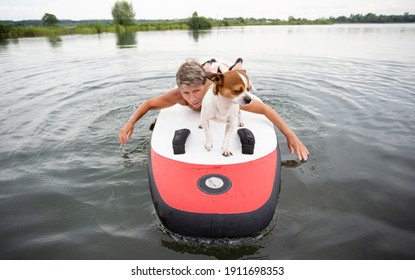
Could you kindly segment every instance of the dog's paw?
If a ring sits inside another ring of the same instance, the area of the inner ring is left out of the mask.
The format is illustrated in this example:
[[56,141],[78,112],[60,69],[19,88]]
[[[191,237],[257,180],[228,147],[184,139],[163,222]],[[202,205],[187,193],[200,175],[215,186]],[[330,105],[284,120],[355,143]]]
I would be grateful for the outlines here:
[[233,155],[232,152],[228,151],[229,150],[224,150],[222,153],[223,156],[228,157]]
[[213,145],[209,143],[205,143],[205,145],[204,146],[207,151],[210,151],[212,149]]

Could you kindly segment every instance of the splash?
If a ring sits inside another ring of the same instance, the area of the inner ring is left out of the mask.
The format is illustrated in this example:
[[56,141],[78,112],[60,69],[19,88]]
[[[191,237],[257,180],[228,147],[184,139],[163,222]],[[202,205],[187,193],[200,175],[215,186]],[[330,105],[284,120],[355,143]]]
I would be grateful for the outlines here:
[[199,255],[207,255],[212,256],[218,259],[240,259],[255,255],[262,248],[266,246],[267,239],[268,236],[272,235],[277,223],[277,214],[274,214],[273,218],[269,225],[264,230],[246,237],[230,238],[212,238],[198,237],[184,236],[174,232],[165,227],[156,216],[156,224],[160,231],[164,233],[161,243],[162,246],[178,252]]

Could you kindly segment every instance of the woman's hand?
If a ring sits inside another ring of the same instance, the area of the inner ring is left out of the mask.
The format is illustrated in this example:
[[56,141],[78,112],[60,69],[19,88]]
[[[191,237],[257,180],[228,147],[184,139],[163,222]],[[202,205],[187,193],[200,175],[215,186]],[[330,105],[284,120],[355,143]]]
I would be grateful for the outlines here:
[[302,161],[307,161],[309,153],[307,149],[303,143],[298,139],[296,135],[288,126],[282,118],[272,107],[254,99],[250,104],[245,106],[241,107],[242,110],[265,115],[286,137],[289,150],[292,155],[295,151],[296,152],[298,159]]
[[294,133],[292,133],[285,137],[287,137],[287,144],[291,154],[296,153],[299,160],[302,161],[306,161],[308,158],[309,152],[307,148],[305,146],[297,137]]
[[120,144],[127,144],[127,143],[129,140],[134,129],[134,125],[133,125],[129,122],[128,122],[120,129],[119,134],[119,140]]

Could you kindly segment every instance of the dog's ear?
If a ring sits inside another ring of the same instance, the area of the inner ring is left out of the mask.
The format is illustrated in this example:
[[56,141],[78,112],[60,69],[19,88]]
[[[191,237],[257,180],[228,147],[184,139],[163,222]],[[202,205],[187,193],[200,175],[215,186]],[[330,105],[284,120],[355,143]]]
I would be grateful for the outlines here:
[[221,85],[223,85],[223,74],[221,73],[209,73],[211,74],[207,74],[206,78],[207,78],[216,84]]
[[218,95],[219,93],[219,86],[215,84],[214,85],[212,89],[214,95]]
[[214,83],[213,92],[216,96],[219,92],[219,87],[224,85],[223,84],[224,77],[222,73],[213,73],[208,75],[207,74],[207,78],[213,82]]

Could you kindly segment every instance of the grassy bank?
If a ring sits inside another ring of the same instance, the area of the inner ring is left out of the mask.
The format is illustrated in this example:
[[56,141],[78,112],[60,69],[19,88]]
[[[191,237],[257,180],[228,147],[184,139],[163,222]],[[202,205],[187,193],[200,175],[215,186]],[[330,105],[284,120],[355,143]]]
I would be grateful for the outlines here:
[[4,39],[10,38],[33,37],[44,37],[59,36],[75,34],[96,34],[110,32],[115,32],[128,30],[133,32],[142,31],[163,30],[182,29],[186,29],[189,27],[185,24],[165,24],[162,23],[158,24],[143,24],[125,27],[123,26],[95,24],[84,24],[73,26],[56,26],[52,27],[34,26],[0,26],[0,37]]
[[402,15],[377,15],[373,13],[364,14],[352,14],[348,17],[344,16],[336,17],[330,17],[326,19],[309,20],[305,18],[297,18],[290,16],[287,21],[278,19],[234,18],[226,18],[222,20],[200,17],[195,12],[191,18],[176,20],[137,20],[135,25],[126,27],[112,24],[113,20],[84,20],[80,21],[64,20],[60,21],[60,25],[52,27],[44,27],[41,20],[27,20],[18,22],[8,21],[0,21],[0,39],[26,37],[33,37],[44,36],[53,37],[74,34],[100,34],[98,33],[123,31],[127,30],[131,32],[146,31],[168,30],[189,29],[192,27],[204,27],[208,28],[213,27],[240,26],[265,25],[298,25],[321,24],[346,23],[415,23],[415,15],[406,12]]
[[[103,24],[99,22],[93,23],[84,23],[76,25],[63,25],[48,27],[37,25],[19,25],[4,23],[0,23],[0,38],[5,39],[10,38],[33,37],[52,37],[75,34],[94,34],[123,31],[127,30],[131,32],[146,31],[179,30],[190,29],[187,20],[180,20],[178,21],[174,21],[142,22],[135,25],[126,27],[110,24]],[[262,20],[237,18],[238,19],[210,20],[213,27],[237,26],[258,25],[281,25],[316,24],[331,24],[331,22],[327,20],[318,20],[314,21],[302,20],[289,21],[269,20]]]

